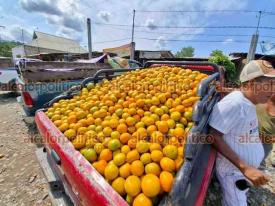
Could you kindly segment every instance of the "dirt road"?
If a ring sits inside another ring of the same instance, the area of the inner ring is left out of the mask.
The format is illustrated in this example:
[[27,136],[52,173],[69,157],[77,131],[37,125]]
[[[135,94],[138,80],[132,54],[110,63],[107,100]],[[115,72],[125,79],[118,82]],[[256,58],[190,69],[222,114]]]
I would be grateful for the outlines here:
[[27,205],[25,206],[52,205],[48,193],[48,186],[39,165],[35,155],[35,151],[37,147],[36,144],[31,141],[32,137],[37,137],[35,130],[28,128],[22,119],[23,112],[20,106],[16,101],[16,97],[10,93],[0,93],[0,205],[5,206],[15,206],[19,205],[22,206]]

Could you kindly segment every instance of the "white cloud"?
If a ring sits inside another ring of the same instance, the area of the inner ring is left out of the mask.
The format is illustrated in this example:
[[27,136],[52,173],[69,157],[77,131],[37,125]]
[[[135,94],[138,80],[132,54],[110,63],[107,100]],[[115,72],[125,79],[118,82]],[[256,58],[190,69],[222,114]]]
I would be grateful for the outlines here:
[[[170,48],[175,44],[164,40],[167,39],[192,39],[196,38],[196,34],[204,33],[204,29],[185,29],[159,28],[156,26],[191,26],[212,25],[214,21],[219,21],[212,18],[213,13],[147,13],[142,13],[137,11],[144,10],[207,10],[232,9],[236,10],[240,9],[244,9],[248,1],[230,0],[225,1],[215,0],[202,1],[200,0],[178,0],[168,1],[160,0],[156,1],[150,0],[139,0],[127,1],[107,0],[103,1],[95,0],[20,0],[20,4],[24,11],[31,13],[35,12],[42,16],[51,27],[45,31],[53,31],[61,35],[65,35],[69,38],[80,39],[84,44],[86,41],[86,18],[91,18],[92,24],[92,38],[94,42],[108,41],[131,37],[131,26],[113,26],[95,25],[94,22],[106,22],[110,24],[121,24],[132,25],[132,13],[133,9],[137,9],[135,24],[144,26],[146,27],[135,27],[136,31],[142,31],[135,33],[136,49]],[[109,42],[102,44],[93,44],[95,50],[102,50],[102,48],[117,46],[130,42],[126,39],[125,41]],[[138,37],[157,39],[157,41],[151,41],[143,39],[138,39]],[[179,35],[183,33],[195,34],[190,36]],[[165,32],[174,33],[166,35]],[[43,24],[38,26],[42,28]]]
[[160,49],[164,49],[166,47],[167,43],[165,40],[166,39],[162,36],[159,36],[155,42],[154,44],[155,48]]
[[55,0],[20,0],[20,3],[23,9],[29,12],[37,12],[45,14],[57,15],[61,15],[62,13],[60,9],[58,8]]
[[106,11],[99,11],[98,16],[98,17],[106,22],[109,22],[111,17],[112,16],[110,12]]
[[74,30],[78,32],[82,32],[85,24],[85,19],[82,14],[78,11],[77,1],[53,0],[20,0],[20,4],[23,9],[28,12],[35,12],[43,14],[49,24],[57,25],[66,27]]
[[235,41],[233,40],[235,39],[229,38],[226,39],[221,43],[226,44],[227,44]]
[[32,37],[32,32],[26,29],[23,29],[23,35],[22,32],[22,28],[18,25],[12,25],[14,26],[5,27],[1,32],[1,38],[7,40],[14,41],[18,41],[23,42],[24,39],[24,43],[27,43],[31,41]]

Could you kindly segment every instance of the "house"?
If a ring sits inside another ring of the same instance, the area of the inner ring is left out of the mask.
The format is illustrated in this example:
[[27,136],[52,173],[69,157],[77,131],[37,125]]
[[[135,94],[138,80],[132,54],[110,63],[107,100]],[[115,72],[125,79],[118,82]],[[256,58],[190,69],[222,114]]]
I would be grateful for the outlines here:
[[38,55],[36,54],[55,53],[78,54],[87,53],[87,51],[79,45],[79,43],[71,39],[44,33],[42,32],[34,31],[32,41],[29,43],[15,47],[12,50],[13,57],[14,59],[20,57]]
[[[243,52],[236,52],[234,53],[230,53],[229,56],[232,62],[235,64],[237,72],[237,73],[238,78],[243,68],[247,62],[247,53]],[[271,55],[257,54],[256,52],[255,56],[255,60],[260,59],[266,60],[270,62],[274,67],[275,65],[275,55]]]

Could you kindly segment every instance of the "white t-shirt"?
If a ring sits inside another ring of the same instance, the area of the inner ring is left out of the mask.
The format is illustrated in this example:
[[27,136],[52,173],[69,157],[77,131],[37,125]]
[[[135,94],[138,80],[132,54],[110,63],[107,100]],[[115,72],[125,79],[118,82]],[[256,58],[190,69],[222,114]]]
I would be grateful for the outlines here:
[[[255,167],[259,167],[260,164],[264,157],[264,152],[262,144],[259,135],[258,126],[258,122],[255,105],[251,102],[244,96],[242,92],[238,91],[235,91],[224,97],[221,101],[216,104],[211,115],[209,125],[213,128],[224,134],[223,137],[224,140],[239,157],[248,164]],[[228,160],[222,155],[219,153],[216,162],[216,168],[221,172],[239,172],[239,169],[236,167]]]

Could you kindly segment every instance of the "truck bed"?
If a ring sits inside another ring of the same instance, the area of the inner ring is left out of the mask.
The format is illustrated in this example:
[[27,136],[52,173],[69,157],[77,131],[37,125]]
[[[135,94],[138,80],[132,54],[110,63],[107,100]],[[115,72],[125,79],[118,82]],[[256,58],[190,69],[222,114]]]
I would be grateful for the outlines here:
[[[124,206],[128,205],[124,199],[117,193],[80,153],[74,148],[72,144],[58,129],[45,114],[42,110],[36,113],[35,120],[40,133],[44,139],[46,151],[55,161],[53,167],[56,173],[60,175],[65,188],[67,188],[67,194],[75,205],[107,205],[113,205]],[[172,191],[160,201],[160,205],[181,205],[202,206],[204,201],[209,182],[210,182],[216,154],[215,150],[208,144],[195,144],[189,141],[186,146],[185,161],[183,165],[177,174]],[[210,92],[215,90],[206,88],[211,83],[209,81],[199,89],[200,95],[204,98],[198,103],[193,116],[194,122],[197,124],[191,130],[190,134],[207,134],[207,126],[208,118],[212,108],[219,97]],[[197,64],[192,63],[192,69],[202,71],[205,67],[209,73],[214,72],[213,67],[210,72],[209,64]],[[215,98],[211,104],[207,102],[210,98],[213,94]],[[183,62],[172,62],[176,65],[187,65],[191,63],[182,64]],[[218,75],[212,75],[210,79],[212,81],[218,77]]]

